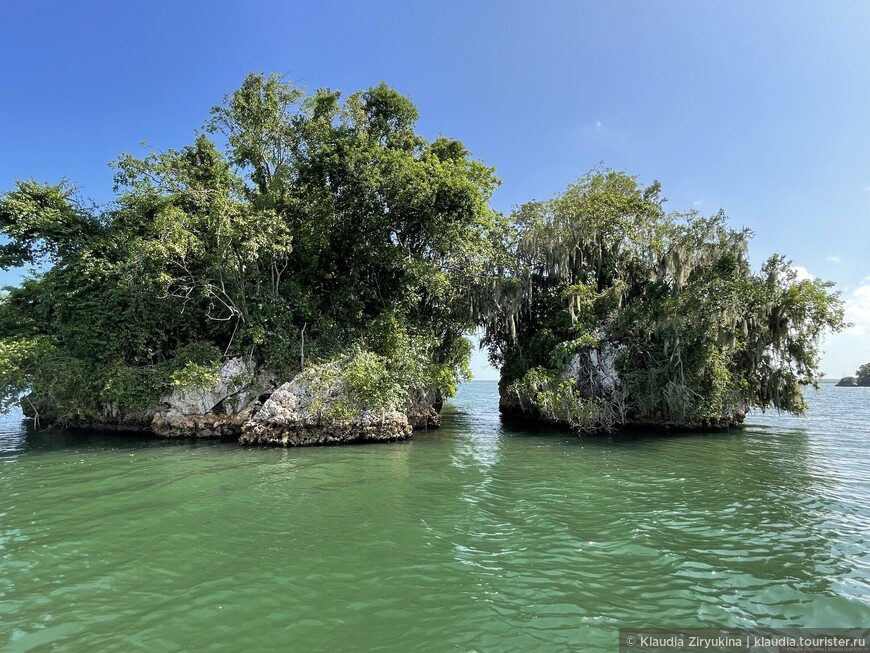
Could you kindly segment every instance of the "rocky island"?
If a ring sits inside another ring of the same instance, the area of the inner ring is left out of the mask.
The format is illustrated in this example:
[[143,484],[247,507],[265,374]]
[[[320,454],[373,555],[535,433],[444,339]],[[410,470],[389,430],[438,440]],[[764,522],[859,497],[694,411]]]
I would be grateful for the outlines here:
[[870,386],[870,363],[865,363],[859,367],[854,376],[847,376],[840,379],[836,385],[839,387],[866,387]]
[[708,429],[734,426],[754,407],[800,413],[805,409],[801,387],[817,383],[820,337],[843,327],[842,303],[826,281],[799,279],[787,258],[775,254],[755,272],[748,258],[749,230],[731,228],[724,213],[667,212],[660,186],[601,166],[549,200],[526,202],[506,216],[489,205],[500,180],[456,139],[424,137],[415,131],[418,110],[410,100],[384,84],[345,97],[329,89],[308,93],[276,76],[251,75],[213,111],[204,133],[182,149],[117,158],[114,202],[96,207],[81,201],[71,185],[23,181],[0,197],[0,268],[33,268],[32,274],[0,297],[0,398],[5,408],[18,402],[36,423],[147,432],[163,436],[232,437],[244,444],[304,445],[403,439],[440,423],[440,406],[469,375],[470,334],[478,331],[494,365],[501,369],[501,412],[593,433],[627,427]]
[[[394,441],[410,437],[413,431],[439,426],[442,401],[436,394],[412,393],[403,405],[371,407],[346,380],[346,368],[315,366],[278,386],[275,375],[257,370],[251,363],[240,358],[229,358],[219,366],[216,383],[210,387],[179,387],[169,391],[153,406],[127,413],[119,405],[107,404],[100,411],[85,417],[73,417],[66,426],[104,430],[147,432],[166,437],[235,437],[243,444],[272,444],[294,446],[372,441]],[[28,396],[21,401],[26,416],[35,418],[49,410],[33,403],[36,397]],[[349,366],[357,362],[352,359],[343,362]]]

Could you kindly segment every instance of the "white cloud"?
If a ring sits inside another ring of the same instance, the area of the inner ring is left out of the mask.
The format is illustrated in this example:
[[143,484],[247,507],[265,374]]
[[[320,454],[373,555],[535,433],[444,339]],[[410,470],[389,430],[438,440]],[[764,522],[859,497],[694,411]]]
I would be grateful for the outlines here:
[[824,259],[827,261],[838,263],[840,262],[840,258],[836,256],[828,256]]
[[704,200],[702,199],[696,199],[698,200],[694,200],[693,204],[698,207],[702,205]]
[[846,331],[862,337],[870,336],[870,283],[867,283],[870,277],[866,277],[863,283],[845,297],[844,301],[845,307],[845,317],[847,322],[853,323],[853,326]]
[[815,279],[815,276],[810,273],[805,267],[801,266],[792,266],[792,270],[796,272],[797,276],[797,281],[807,280],[811,281]]
[[870,276],[863,279],[859,286],[843,296],[845,312],[845,320],[853,325],[840,333],[829,337],[824,345],[825,352],[822,363],[822,368],[826,375],[837,377],[854,374],[855,370],[862,364],[870,361]]

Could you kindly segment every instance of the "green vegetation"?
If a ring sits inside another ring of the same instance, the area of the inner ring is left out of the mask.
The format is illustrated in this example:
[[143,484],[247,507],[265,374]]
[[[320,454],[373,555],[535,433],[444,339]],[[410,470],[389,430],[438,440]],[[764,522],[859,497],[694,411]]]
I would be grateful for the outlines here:
[[409,389],[436,389],[451,394],[455,392],[455,380],[457,375],[465,378],[470,377],[470,370],[464,367],[457,372],[442,366],[424,364],[427,350],[414,351],[415,344],[408,343],[399,350],[383,355],[357,347],[328,361],[307,368],[298,379],[300,383],[309,385],[312,398],[312,410],[332,419],[348,420],[361,411],[370,410],[379,411],[403,409],[409,397]]
[[838,386],[845,387],[866,387],[870,386],[870,363],[865,363],[859,367],[854,376],[843,377],[837,384]]
[[[245,355],[286,378],[303,367],[359,350],[369,368],[347,372],[361,378],[374,367],[403,372],[395,381],[421,383],[449,395],[468,373],[469,343],[462,335],[475,327],[471,304],[475,283],[486,276],[507,225],[487,204],[498,183],[492,169],[472,160],[461,142],[440,137],[430,142],[413,131],[418,109],[407,99],[383,84],[345,98],[327,89],[308,94],[278,78],[252,75],[213,112],[206,130],[226,142],[226,153],[204,134],[187,147],[136,158],[125,154],[115,162],[115,202],[103,208],[86,207],[68,186],[22,182],[0,198],[0,229],[8,241],[0,247],[1,267],[42,266],[17,288],[7,289],[0,306],[0,375],[5,406],[27,390],[38,409],[63,420],[94,415],[108,402],[130,411],[154,402],[165,389],[178,384],[207,385],[221,356]],[[389,394],[409,389],[382,388],[375,376],[366,391]]]
[[627,422],[661,422],[695,426],[724,425],[751,406],[800,413],[806,408],[800,386],[817,383],[820,335],[843,328],[843,311],[837,295],[830,292],[830,282],[798,280],[787,259],[774,255],[754,274],[746,259],[750,231],[729,229],[724,213],[705,218],[696,212],[666,213],[658,183],[645,187],[623,173],[602,169],[591,172],[552,200],[521,205],[513,214],[518,236],[514,246],[515,262],[508,283],[514,294],[505,293],[499,318],[489,322],[486,339],[494,363],[502,366],[502,388],[507,400],[521,410],[583,429],[609,428]]
[[840,380],[837,385],[841,386],[852,387],[858,386],[865,387],[870,386],[870,363],[865,363],[858,368],[854,377],[850,376],[845,377]]
[[498,182],[492,169],[472,159],[462,143],[442,137],[429,141],[414,131],[417,109],[409,100],[383,84],[345,98],[328,89],[307,93],[279,78],[251,75],[214,110],[205,130],[188,147],[136,157],[123,154],[115,163],[115,201],[103,207],[87,207],[69,186],[22,182],[0,197],[0,266],[35,268],[20,286],[7,289],[0,302],[0,399],[6,407],[26,391],[34,409],[62,420],[93,417],[107,404],[123,411],[143,410],[171,386],[209,386],[222,357],[242,355],[286,379],[303,369],[323,375],[324,388],[339,380],[352,390],[352,404],[335,409],[348,414],[364,405],[396,406],[418,388],[450,395],[469,372],[470,342],[463,336],[482,325],[493,363],[502,366],[502,390],[524,411],[583,430],[641,421],[718,425],[749,405],[801,413],[804,408],[801,386],[816,383],[820,336],[843,327],[843,307],[827,282],[798,281],[786,258],[773,256],[755,273],[746,261],[749,231],[730,229],[723,214],[665,213],[658,183],[645,188],[627,174],[596,169],[552,200],[524,204],[508,219],[488,207]]

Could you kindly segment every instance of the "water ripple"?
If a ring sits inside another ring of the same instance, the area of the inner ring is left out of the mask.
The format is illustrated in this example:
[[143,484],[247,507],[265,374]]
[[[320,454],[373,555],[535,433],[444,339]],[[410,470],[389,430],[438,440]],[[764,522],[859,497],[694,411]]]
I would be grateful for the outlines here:
[[14,414],[0,424],[0,646],[12,651],[251,650],[488,651],[612,649],[617,626],[863,626],[870,618],[870,481],[868,391],[824,387],[805,418],[753,414],[742,431],[711,435],[581,437],[502,424],[496,411],[495,384],[469,384],[445,412],[445,427],[404,443],[301,450],[246,449],[214,442],[172,442],[138,437],[25,431]]

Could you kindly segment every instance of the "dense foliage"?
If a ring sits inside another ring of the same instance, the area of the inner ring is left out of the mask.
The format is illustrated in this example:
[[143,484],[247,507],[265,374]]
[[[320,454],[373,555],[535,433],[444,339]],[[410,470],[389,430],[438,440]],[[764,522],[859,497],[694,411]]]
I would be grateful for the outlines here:
[[415,132],[417,109],[409,100],[383,84],[345,98],[327,89],[309,94],[279,78],[251,75],[213,111],[205,132],[185,148],[117,159],[114,202],[100,208],[83,205],[69,185],[22,182],[0,197],[0,268],[31,267],[35,272],[0,298],[0,401],[4,408],[24,393],[32,408],[62,420],[93,417],[106,405],[128,412],[145,409],[173,386],[208,386],[222,357],[242,355],[286,378],[313,365],[340,378],[358,400],[398,406],[413,388],[450,394],[469,371],[470,342],[463,335],[482,325],[493,362],[502,368],[502,390],[521,410],[588,430],[644,421],[705,425],[724,423],[749,406],[799,412],[805,408],[800,386],[816,383],[820,336],[843,327],[842,305],[827,282],[798,280],[787,259],[774,255],[755,273],[745,257],[750,233],[730,228],[724,214],[666,213],[658,184],[645,187],[626,174],[596,169],[553,199],[521,205],[509,220],[488,208],[497,180],[492,169],[472,159],[462,143],[442,137],[430,141]]
[[861,365],[856,372],[856,384],[859,386],[870,386],[870,363],[866,363]]
[[519,234],[509,284],[515,293],[506,293],[499,318],[488,322],[486,339],[494,363],[502,366],[502,391],[519,409],[580,428],[608,428],[621,423],[652,421],[696,426],[726,424],[750,406],[800,413],[805,409],[801,386],[817,382],[820,335],[843,328],[843,309],[829,282],[800,280],[782,256],[772,256],[756,274],[750,268],[746,255],[750,232],[730,229],[723,213],[707,218],[695,212],[667,213],[658,183],[645,188],[630,176],[608,170],[594,170],[552,200],[521,205],[512,216]]
[[[115,202],[103,208],[90,208],[77,201],[71,186],[22,182],[0,198],[0,230],[7,240],[0,248],[0,267],[43,266],[18,287],[8,289],[0,304],[0,397],[7,404],[29,389],[28,401],[60,418],[88,417],[108,402],[133,410],[152,402],[173,383],[206,384],[221,356],[245,355],[286,377],[310,364],[362,350],[370,356],[355,359],[382,370],[405,369],[404,380],[449,394],[468,371],[470,344],[462,335],[474,327],[472,300],[477,282],[487,277],[507,224],[487,206],[498,183],[492,169],[472,160],[462,143],[442,137],[429,141],[415,132],[416,106],[385,84],[346,97],[325,89],[309,94],[278,78],[252,75],[213,112],[207,130],[227,145],[224,152],[205,134],[186,147],[139,158],[124,154],[116,162]],[[377,392],[397,392],[387,380]]]

